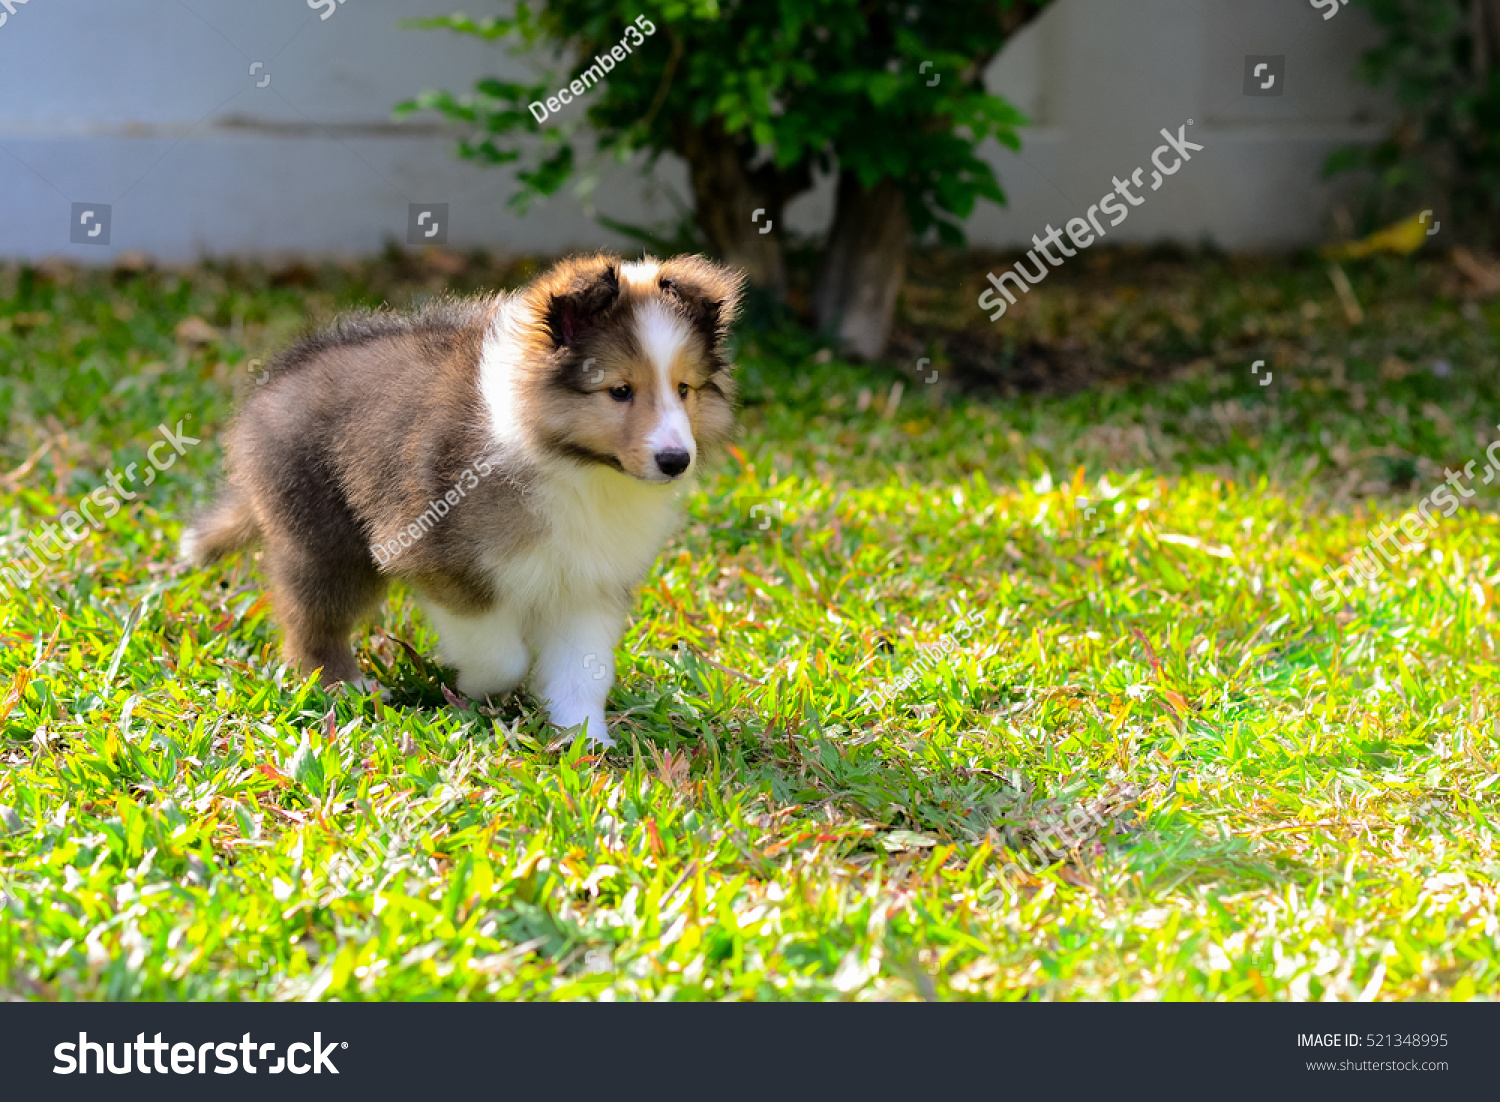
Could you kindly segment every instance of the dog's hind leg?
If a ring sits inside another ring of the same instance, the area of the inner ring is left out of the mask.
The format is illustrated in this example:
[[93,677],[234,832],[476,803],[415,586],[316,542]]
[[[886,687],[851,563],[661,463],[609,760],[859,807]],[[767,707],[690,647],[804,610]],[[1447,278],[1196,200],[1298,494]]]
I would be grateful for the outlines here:
[[272,587],[273,604],[283,632],[285,657],[306,674],[321,667],[321,682],[325,687],[341,681],[363,683],[363,678],[350,646],[350,635],[358,623],[373,612],[386,591],[386,581],[367,557],[330,555],[326,549],[309,549],[286,539],[272,540],[265,554],[265,568]]

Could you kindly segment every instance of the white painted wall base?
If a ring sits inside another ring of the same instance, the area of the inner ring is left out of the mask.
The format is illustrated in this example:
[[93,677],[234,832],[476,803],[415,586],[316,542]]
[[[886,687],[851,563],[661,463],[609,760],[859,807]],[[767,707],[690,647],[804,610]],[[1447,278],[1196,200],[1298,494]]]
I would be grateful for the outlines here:
[[[399,19],[463,8],[453,0],[348,0],[325,21],[300,0],[29,0],[0,26],[0,256],[107,262],[126,249],[174,261],[205,255],[356,254],[406,240],[409,203],[448,203],[447,246],[541,253],[628,243],[602,229],[574,196],[537,204],[525,218],[508,209],[509,169],[479,169],[454,158],[452,138],[432,120],[391,123],[390,106],[423,88],[467,89],[478,75],[524,75],[529,63],[472,39],[397,28]],[[988,82],[1032,115],[1020,154],[988,150],[1011,202],[1005,209],[982,204],[968,225],[974,245],[1011,246],[1084,211],[1122,177],[1145,165],[1161,137],[1192,118],[1191,139],[1206,147],[1118,228],[1114,241],[1210,242],[1234,250],[1277,250],[1323,239],[1330,191],[1319,179],[1323,159],[1339,144],[1378,136],[1389,113],[1377,96],[1349,81],[1353,63],[1373,36],[1357,12],[1345,9],[1329,22],[1300,0],[1059,0],[992,65]],[[661,186],[687,194],[684,167],[668,159],[652,181],[613,167],[593,192],[599,207],[614,218],[640,223],[671,217]],[[1244,54],[1285,55],[1283,97],[1243,95]],[[110,206],[109,244],[72,244],[73,203]],[[817,233],[832,215],[826,182],[787,211],[791,230]]]

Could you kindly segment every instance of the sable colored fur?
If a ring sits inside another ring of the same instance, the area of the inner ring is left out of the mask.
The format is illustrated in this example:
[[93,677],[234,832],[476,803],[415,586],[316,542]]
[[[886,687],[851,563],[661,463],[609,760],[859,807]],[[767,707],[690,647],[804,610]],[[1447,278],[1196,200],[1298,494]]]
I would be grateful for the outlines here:
[[392,576],[411,582],[439,631],[443,659],[458,667],[460,690],[474,697],[510,692],[528,673],[559,727],[587,723],[589,737],[609,743],[602,709],[614,672],[612,653],[639,582],[678,520],[680,497],[703,460],[732,433],[734,388],[724,347],[740,294],[741,276],[698,257],[627,263],[603,254],[563,262],[517,294],[440,302],[412,315],[355,314],[292,347],[270,364],[270,377],[247,398],[228,436],[225,493],[183,536],[183,555],[201,564],[258,542],[288,658],[329,683],[361,677],[348,641],[356,625],[376,609]]

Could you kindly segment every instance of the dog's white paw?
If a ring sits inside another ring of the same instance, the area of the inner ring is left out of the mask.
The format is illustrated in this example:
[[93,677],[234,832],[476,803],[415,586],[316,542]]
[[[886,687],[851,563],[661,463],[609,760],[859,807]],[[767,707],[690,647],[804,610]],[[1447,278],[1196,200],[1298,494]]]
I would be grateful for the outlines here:
[[567,735],[570,741],[583,728],[587,745],[601,749],[609,749],[615,745],[615,741],[602,714],[595,716],[588,716],[566,723],[556,718],[552,721],[554,726]]

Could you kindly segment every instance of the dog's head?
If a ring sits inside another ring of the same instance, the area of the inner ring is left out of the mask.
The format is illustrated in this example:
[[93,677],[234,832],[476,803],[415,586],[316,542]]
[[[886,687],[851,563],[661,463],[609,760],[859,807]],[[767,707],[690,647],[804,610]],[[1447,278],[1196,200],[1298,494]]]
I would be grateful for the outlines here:
[[695,255],[659,262],[650,258],[628,263],[607,255],[564,261],[526,291],[532,344],[541,354],[542,370],[533,380],[532,411],[542,447],[580,462],[609,466],[648,483],[671,483],[695,470],[701,456],[727,440],[733,429],[734,387],[726,354],[727,334],[738,309],[743,276]]

